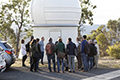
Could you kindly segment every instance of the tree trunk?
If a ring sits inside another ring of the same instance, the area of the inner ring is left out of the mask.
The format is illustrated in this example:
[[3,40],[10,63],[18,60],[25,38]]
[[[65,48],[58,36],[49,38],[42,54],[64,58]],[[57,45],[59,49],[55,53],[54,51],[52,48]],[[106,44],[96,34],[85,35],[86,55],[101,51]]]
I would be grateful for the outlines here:
[[19,47],[20,35],[20,28],[17,34],[17,39],[16,50],[16,56],[18,59],[18,54],[19,50],[18,47]]
[[7,37],[5,35],[4,40],[5,41],[7,41]]

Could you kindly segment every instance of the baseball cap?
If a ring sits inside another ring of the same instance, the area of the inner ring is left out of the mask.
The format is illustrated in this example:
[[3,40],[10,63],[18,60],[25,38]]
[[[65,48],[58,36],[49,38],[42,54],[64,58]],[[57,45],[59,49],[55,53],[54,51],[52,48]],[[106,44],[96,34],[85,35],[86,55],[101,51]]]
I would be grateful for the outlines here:
[[97,40],[94,40],[94,42],[97,42]]

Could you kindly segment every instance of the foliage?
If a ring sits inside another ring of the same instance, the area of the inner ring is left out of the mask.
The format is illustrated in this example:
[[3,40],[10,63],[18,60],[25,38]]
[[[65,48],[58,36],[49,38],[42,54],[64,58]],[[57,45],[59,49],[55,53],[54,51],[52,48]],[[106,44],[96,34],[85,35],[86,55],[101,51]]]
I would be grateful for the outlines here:
[[108,55],[106,51],[107,48],[108,50],[108,41],[104,34],[102,33],[100,33],[96,38],[97,42],[99,46],[100,52],[101,54],[99,55],[103,56],[107,56]]
[[80,21],[79,20],[80,27],[78,29],[78,37],[81,37],[80,31],[81,32],[80,28],[82,24],[86,24],[88,21],[90,25],[93,25],[93,11],[96,7],[96,5],[93,5],[90,0],[79,0],[81,3],[81,10],[82,8],[81,12],[82,10]]
[[[13,45],[12,46],[15,46],[16,40],[15,42],[16,38],[14,31],[11,27],[13,21],[12,16],[12,14],[7,11],[10,9],[7,8],[5,4],[7,3],[1,3],[0,8],[1,6],[0,11],[0,32],[1,36],[0,36],[2,40],[8,41],[8,42]],[[14,43],[13,44],[12,43],[13,41]]]
[[108,46],[108,49],[106,50],[110,56],[115,58],[116,59],[120,59],[120,44],[116,44],[112,46]]
[[93,5],[90,0],[80,0],[81,4],[82,11],[81,9],[82,12],[81,17],[79,24],[85,24],[87,20],[91,26],[92,24],[93,26],[93,11],[96,7],[96,5]]
[[[17,40],[16,45],[16,54],[18,57],[18,48],[20,39],[20,35],[22,31],[22,28],[26,26],[27,23],[28,25],[29,21],[29,12],[28,8],[29,6],[29,2],[32,0],[9,0],[9,3],[6,3],[3,7],[2,5],[3,10],[5,8],[9,9],[6,11],[9,12],[9,13],[11,17],[9,20],[12,21],[11,23],[15,22],[13,23],[15,23],[17,27],[15,28],[17,29],[16,32],[16,39],[17,37],[16,42]],[[2,16],[4,16],[3,14]]]
[[88,36],[88,40],[93,39],[91,40],[95,40],[98,35],[102,33],[106,34],[106,30],[105,25],[100,25],[96,30],[92,30],[91,32],[92,33],[86,36]]
[[120,19],[116,20],[109,20],[107,24],[107,29],[109,29],[108,34],[108,38],[110,42],[110,44],[113,44],[112,40],[113,41],[114,39],[116,43],[117,42],[119,41],[120,34],[119,36],[120,28]]
[[24,33],[25,32],[27,32],[26,36],[23,38],[26,39],[30,37],[33,36],[33,31],[30,27],[29,29],[25,29]]

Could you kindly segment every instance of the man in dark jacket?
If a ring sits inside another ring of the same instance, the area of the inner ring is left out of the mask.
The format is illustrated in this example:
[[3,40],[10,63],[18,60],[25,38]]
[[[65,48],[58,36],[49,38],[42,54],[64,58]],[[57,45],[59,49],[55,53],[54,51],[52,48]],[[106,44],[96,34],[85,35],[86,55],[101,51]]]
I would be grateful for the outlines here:
[[91,70],[93,67],[93,59],[95,52],[94,54],[95,50],[94,52],[94,46],[95,46],[93,42],[92,44],[92,40],[89,40],[89,42],[90,54],[88,54],[88,62],[90,62],[89,69]]
[[[70,71],[68,72],[71,72],[72,71],[72,67],[73,65],[73,72],[75,72],[75,65],[74,61],[75,53],[76,45],[73,43],[71,38],[68,38],[68,42],[69,42],[67,45],[67,51],[69,58],[69,63]],[[72,62],[72,66],[71,65]]]
[[39,69],[39,59],[41,56],[41,50],[39,42],[39,38],[37,38],[36,41],[37,43],[36,44],[38,48],[39,53],[38,57],[39,55],[37,65],[37,69]]
[[50,72],[52,72],[51,67],[51,59],[53,63],[54,72],[56,72],[56,68],[55,65],[56,67],[55,62],[55,44],[52,43],[52,38],[49,38],[49,42],[47,44],[45,49],[46,51],[48,62],[48,67]]

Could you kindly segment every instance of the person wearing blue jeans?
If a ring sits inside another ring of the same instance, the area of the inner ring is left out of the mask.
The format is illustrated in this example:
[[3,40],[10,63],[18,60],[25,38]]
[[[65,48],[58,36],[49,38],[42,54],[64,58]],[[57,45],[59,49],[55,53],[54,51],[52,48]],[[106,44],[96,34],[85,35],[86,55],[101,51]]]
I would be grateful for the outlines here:
[[84,69],[83,73],[85,70],[85,72],[88,71],[89,66],[88,59],[88,55],[84,53],[83,52],[81,56],[82,58]]
[[[58,72],[60,72],[60,59],[58,57],[57,59],[57,64]],[[61,58],[62,64],[62,70],[64,73],[64,60],[62,59]]]
[[51,59],[53,63],[53,65],[54,72],[56,72],[55,59],[55,44],[53,44],[52,39],[53,38],[49,38],[49,42],[47,43],[45,48],[47,56],[48,62],[48,68],[50,72],[52,72],[51,67]]
[[48,68],[50,72],[52,72],[51,67],[51,59],[53,63],[53,65],[54,72],[56,72],[55,61],[55,55],[47,55],[48,63]]
[[85,54],[85,44],[87,43],[88,45],[88,42],[86,40],[87,36],[85,35],[83,35],[82,40],[83,40],[81,44],[81,55],[84,67],[84,71],[83,69],[82,72],[87,72],[89,68],[88,58],[88,54]]
[[93,58],[96,52],[96,48],[94,42],[93,44],[92,40],[89,40],[89,44],[90,52],[88,55],[88,59],[90,64],[89,67],[90,71],[93,67]]
[[90,63],[89,67],[90,71],[93,67],[93,57],[88,57]]
[[[59,53],[60,52],[64,52],[65,54],[65,47],[64,43],[63,43],[61,38],[59,38],[58,43],[56,45],[56,49],[55,49],[57,57]],[[65,58],[61,59],[57,58],[57,62],[58,72],[56,73],[60,73],[60,60],[62,60],[62,73],[64,73],[64,60],[63,59]]]
[[68,72],[73,72],[71,71],[75,72],[75,65],[74,61],[75,53],[76,46],[75,43],[73,43],[71,38],[68,38],[68,43],[66,49],[68,56],[69,63],[70,71]]

